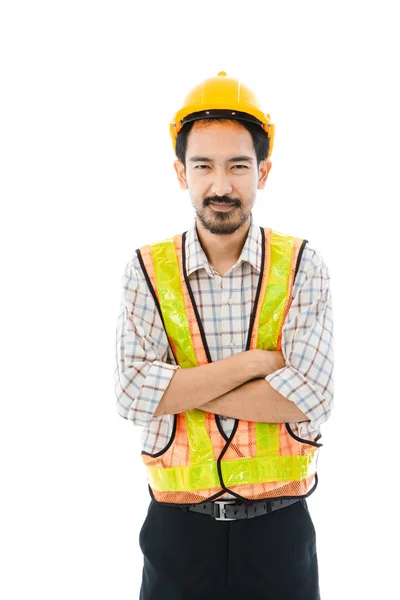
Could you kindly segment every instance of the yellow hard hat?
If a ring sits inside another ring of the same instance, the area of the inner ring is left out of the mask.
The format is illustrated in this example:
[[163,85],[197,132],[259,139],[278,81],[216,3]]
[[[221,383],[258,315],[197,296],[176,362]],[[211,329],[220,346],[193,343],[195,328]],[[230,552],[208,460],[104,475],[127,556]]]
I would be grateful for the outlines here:
[[227,76],[226,72],[222,71],[215,77],[209,78],[196,86],[186,95],[183,106],[175,115],[170,124],[170,131],[174,152],[176,152],[176,139],[180,130],[185,123],[196,120],[214,117],[234,118],[259,124],[266,132],[270,141],[267,159],[271,156],[275,130],[275,125],[271,123],[270,116],[262,111],[258,100],[253,91],[238,80]]

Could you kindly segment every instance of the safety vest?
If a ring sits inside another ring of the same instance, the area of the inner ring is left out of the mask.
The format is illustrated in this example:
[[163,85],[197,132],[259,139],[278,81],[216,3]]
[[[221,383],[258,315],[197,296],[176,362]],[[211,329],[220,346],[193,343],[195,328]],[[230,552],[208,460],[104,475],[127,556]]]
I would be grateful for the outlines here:
[[[145,465],[151,497],[158,502],[183,505],[213,500],[227,492],[243,501],[309,496],[315,489],[318,482],[316,467],[320,443],[302,439],[294,434],[289,423],[265,423],[236,419],[231,435],[227,436],[222,428],[219,415],[195,409],[175,414],[171,437],[163,450],[153,454],[144,451],[140,454]],[[161,242],[144,246],[136,251],[148,285],[160,314],[176,363],[182,368],[201,366],[212,362],[204,332],[186,271],[185,246],[186,232]],[[260,227],[262,235],[262,257],[260,275],[250,322],[246,349],[281,350],[282,328],[291,303],[294,282],[303,249],[307,241]]]

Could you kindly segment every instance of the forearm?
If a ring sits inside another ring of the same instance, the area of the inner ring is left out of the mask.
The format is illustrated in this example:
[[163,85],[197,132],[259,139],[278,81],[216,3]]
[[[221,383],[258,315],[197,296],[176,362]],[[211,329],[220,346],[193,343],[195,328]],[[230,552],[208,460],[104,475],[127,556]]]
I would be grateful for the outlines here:
[[212,400],[232,390],[257,376],[256,364],[253,359],[252,351],[246,351],[221,360],[197,367],[180,369],[176,371],[163,395],[155,412],[155,416],[166,414],[174,414],[195,408],[204,403]]
[[247,382],[240,386],[217,398],[198,407],[201,410],[234,418],[258,422],[278,423],[293,422],[301,422],[309,420],[305,414],[291,401],[287,399],[273,388],[264,378]]
[[264,377],[285,365],[284,357],[280,351],[266,351],[254,349],[249,351],[242,352],[227,358],[198,367],[180,369],[176,371],[162,397],[154,414],[157,416],[165,414],[175,414],[199,407],[205,403],[221,397],[246,383],[259,377]]

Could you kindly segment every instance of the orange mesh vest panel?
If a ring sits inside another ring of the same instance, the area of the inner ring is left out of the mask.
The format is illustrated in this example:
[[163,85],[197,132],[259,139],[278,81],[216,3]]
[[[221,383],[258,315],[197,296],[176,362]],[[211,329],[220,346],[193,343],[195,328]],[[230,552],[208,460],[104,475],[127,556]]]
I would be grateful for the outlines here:
[[[213,500],[227,492],[242,500],[255,500],[309,496],[315,489],[318,482],[316,467],[320,443],[301,439],[293,433],[288,423],[263,423],[237,419],[229,438],[223,430],[218,415],[195,409],[174,415],[172,436],[163,450],[154,454],[142,451],[142,458],[146,469],[151,496],[158,502],[183,505]],[[186,271],[185,252],[185,232],[162,242],[144,246],[137,250],[138,258],[160,314],[176,363],[183,368],[199,366],[212,362],[204,333]],[[293,286],[302,251],[307,241],[261,227],[262,239],[262,262],[258,286],[251,316],[246,349],[280,350],[282,329],[292,298]]]

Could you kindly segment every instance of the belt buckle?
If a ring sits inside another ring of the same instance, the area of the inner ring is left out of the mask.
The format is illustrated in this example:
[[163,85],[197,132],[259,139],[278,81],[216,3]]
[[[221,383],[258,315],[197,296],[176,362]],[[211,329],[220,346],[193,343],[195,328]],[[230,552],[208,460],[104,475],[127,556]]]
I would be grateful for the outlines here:
[[220,505],[219,508],[219,517],[214,517],[215,520],[224,520],[222,521],[229,520],[236,520],[238,519],[230,518],[226,517],[224,510],[225,505],[227,504],[231,504],[236,503],[236,500],[223,500],[225,501],[220,500],[220,501],[217,500],[213,502],[215,503],[213,504],[217,503]]

